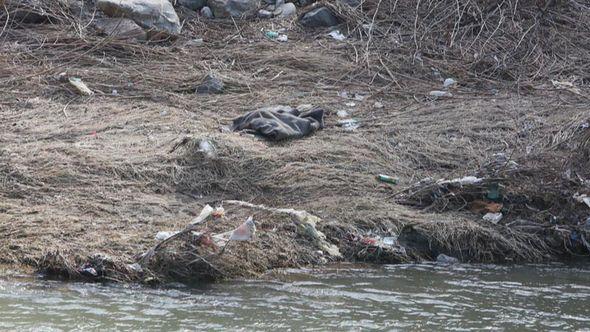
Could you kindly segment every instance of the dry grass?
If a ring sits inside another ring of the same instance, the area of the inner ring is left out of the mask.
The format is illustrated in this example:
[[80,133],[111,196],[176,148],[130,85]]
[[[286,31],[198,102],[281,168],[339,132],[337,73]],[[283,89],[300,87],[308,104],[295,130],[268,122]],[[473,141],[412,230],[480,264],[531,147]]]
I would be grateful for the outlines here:
[[[413,228],[432,241],[439,252],[456,253],[465,261],[542,260],[562,253],[544,245],[544,235],[502,225],[495,227],[479,222],[480,216],[450,208],[435,214],[396,203],[395,193],[424,178],[449,178],[475,174],[494,153],[503,152],[521,162],[536,179],[535,158],[556,159],[571,149],[563,147],[574,140],[582,152],[572,162],[581,179],[588,179],[587,138],[575,130],[587,119],[588,56],[589,10],[577,1],[560,2],[539,8],[531,2],[504,1],[489,7],[482,1],[363,1],[362,12],[331,4],[347,22],[340,28],[350,37],[344,42],[335,42],[320,31],[307,31],[290,22],[201,20],[196,17],[185,21],[181,38],[163,43],[140,43],[97,36],[90,23],[95,12],[79,17],[46,3],[54,17],[50,24],[26,24],[10,19],[15,7],[0,15],[0,113],[3,119],[0,128],[0,230],[6,235],[0,246],[6,264],[23,263],[42,268],[71,266],[69,274],[96,252],[106,253],[118,262],[128,263],[154,244],[153,236],[160,230],[182,229],[203,204],[235,199],[309,211],[326,221],[318,227],[352,259],[359,258],[356,243],[345,240],[371,231],[383,235],[402,233]],[[313,136],[295,141],[272,143],[253,137],[218,130],[243,112],[273,104],[299,105],[307,102],[328,109],[327,127]],[[228,261],[239,259],[246,265],[212,263],[226,276],[259,274],[270,268],[315,263],[317,258],[306,254],[306,241],[289,247],[298,237],[286,231],[284,238],[268,233],[267,246],[305,250],[288,254],[289,259],[263,255],[262,242],[243,246],[257,254],[245,260],[241,251],[229,252]],[[201,266],[174,265],[186,251],[171,251],[158,262],[158,274],[218,276],[220,272],[207,270]],[[227,85],[225,94],[200,96],[191,93],[202,77],[213,70]],[[96,94],[92,97],[80,97],[56,77],[62,72],[82,78]],[[427,92],[443,88],[435,73],[459,80],[450,100],[432,99]],[[348,109],[362,126],[353,133],[336,126],[338,109]],[[260,29],[288,28],[288,44],[265,39]],[[211,139],[218,155],[210,160],[195,150],[199,139]],[[291,227],[291,221],[261,214],[260,219],[278,229]],[[377,182],[374,176],[383,173],[401,177],[398,188]],[[571,81],[581,94],[555,88],[549,79]],[[362,101],[343,99],[337,95],[342,90],[366,96]],[[192,138],[185,148],[169,152],[176,142],[189,134]],[[530,181],[529,191],[547,187],[547,183]],[[434,251],[424,253],[416,248],[416,257],[432,257]],[[203,38],[204,46],[190,45],[189,40]],[[237,218],[219,228],[225,230],[241,219]],[[113,268],[125,276],[126,264]],[[581,185],[562,187],[569,194]],[[391,256],[384,261],[400,261],[406,257]],[[189,238],[174,245],[190,245]],[[362,24],[373,24],[368,32]],[[373,107],[377,100],[385,107]]]

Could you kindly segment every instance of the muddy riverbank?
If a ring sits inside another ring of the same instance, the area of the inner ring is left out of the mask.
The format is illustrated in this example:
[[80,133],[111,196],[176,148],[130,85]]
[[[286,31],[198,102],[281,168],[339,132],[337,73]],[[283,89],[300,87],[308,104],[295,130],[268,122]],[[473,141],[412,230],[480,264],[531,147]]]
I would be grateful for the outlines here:
[[[361,261],[391,263],[432,260],[442,252],[465,262],[534,262],[566,259],[588,255],[590,207],[584,203],[584,195],[590,195],[588,66],[578,61],[588,50],[580,34],[588,33],[588,10],[577,10],[574,3],[556,4],[543,10],[528,4],[500,5],[488,18],[501,28],[491,29],[476,15],[468,22],[452,16],[457,25],[444,26],[454,37],[434,29],[428,18],[434,4],[423,4],[413,25],[415,14],[403,5],[388,17],[374,1],[354,12],[342,11],[343,23],[338,28],[348,36],[343,42],[326,34],[332,29],[310,29],[299,26],[296,20],[230,20],[186,16],[180,37],[155,43],[104,37],[91,27],[92,17],[51,11],[61,19],[39,23],[23,22],[3,13],[0,61],[0,263],[66,277],[90,280],[145,281],[255,277],[276,268],[322,265],[333,261]],[[308,137],[278,142],[226,129],[234,118],[272,104],[325,109],[324,127]],[[194,231],[213,235],[233,230],[252,215],[258,224],[254,241],[231,243],[220,256],[220,249],[188,233],[146,264],[136,265],[144,253],[157,244],[157,232],[183,230],[207,205],[225,207],[225,216],[200,225]],[[231,199],[274,208],[304,211],[313,217],[313,228],[294,215],[228,204]],[[196,86],[212,71],[226,84],[222,94],[195,94]],[[81,96],[64,77],[80,78],[95,94]],[[283,29],[289,38],[286,43],[267,38],[264,31]],[[361,27],[371,21],[382,29],[368,35]],[[397,184],[378,181],[379,173],[398,178]],[[482,218],[489,213],[502,215],[497,223]],[[564,47],[546,48],[542,36]],[[445,90],[443,79],[451,77],[458,82]],[[435,97],[430,91],[448,91],[452,96]],[[202,149],[203,140],[213,146],[211,153]],[[326,244],[338,248],[338,255],[326,249]],[[343,125],[342,120],[353,119],[354,126]]]

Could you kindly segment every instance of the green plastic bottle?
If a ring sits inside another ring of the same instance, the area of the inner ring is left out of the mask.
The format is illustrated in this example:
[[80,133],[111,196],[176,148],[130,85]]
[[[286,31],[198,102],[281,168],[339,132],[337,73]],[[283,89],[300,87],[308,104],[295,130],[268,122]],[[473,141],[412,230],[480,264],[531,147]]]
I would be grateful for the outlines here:
[[382,182],[393,184],[397,184],[399,182],[399,178],[386,175],[382,174],[379,174],[377,177],[378,180]]

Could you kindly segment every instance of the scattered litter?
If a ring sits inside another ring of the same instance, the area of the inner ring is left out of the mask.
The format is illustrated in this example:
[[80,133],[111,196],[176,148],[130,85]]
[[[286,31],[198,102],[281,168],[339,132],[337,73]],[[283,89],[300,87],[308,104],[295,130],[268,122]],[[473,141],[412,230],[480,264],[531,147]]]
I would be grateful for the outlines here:
[[336,93],[338,94],[337,95],[342,98],[348,99],[349,95],[348,97],[348,92],[346,91],[340,91]]
[[582,93],[580,89],[576,87],[575,86],[572,82],[564,81],[551,80],[551,82],[556,89],[560,89],[569,91],[575,94],[581,95]]
[[178,233],[178,231],[161,231],[156,234],[155,239],[158,241],[163,241]]
[[483,216],[483,220],[496,224],[503,218],[503,214],[499,212],[497,213],[489,212]]
[[214,210],[211,206],[207,204],[196,218],[192,220],[191,224],[194,225],[201,223],[207,219],[214,211]]
[[165,116],[169,113],[165,110],[164,110],[160,112],[160,113],[161,116]]
[[235,229],[231,231],[213,235],[212,238],[216,243],[216,245],[223,246],[227,245],[231,241],[251,241],[255,235],[256,229],[255,223],[252,216],[249,216],[247,220]]
[[488,187],[488,190],[486,196],[489,200],[496,201],[500,200],[501,195],[500,192],[500,187],[498,183],[497,182],[493,182],[495,183],[491,183]]
[[266,31],[265,34],[266,37],[270,39],[276,39],[279,35],[279,33],[275,31]]
[[382,243],[385,245],[389,246],[393,246],[398,244],[397,237],[386,237],[382,238]]
[[88,277],[97,277],[98,275],[97,270],[92,267],[89,266],[87,267],[80,268],[78,272],[82,275]]
[[114,96],[117,96],[118,95],[118,91],[115,89],[113,89],[111,94]]
[[473,176],[465,176],[467,177],[453,179],[451,180],[442,180],[438,181],[438,184],[451,184],[467,185],[471,185],[482,182],[483,180],[484,179]]
[[311,134],[324,127],[324,110],[316,108],[309,111],[303,112],[287,106],[278,105],[278,106],[269,107],[246,113],[246,114],[233,120],[231,131],[247,131],[255,133],[274,141],[295,138],[300,138]]
[[345,40],[347,38],[338,30],[332,30],[328,35],[332,37],[332,38],[336,40],[341,41]]
[[143,273],[143,269],[141,265],[137,263],[132,263],[134,264],[128,264],[127,267],[130,270],[137,273]]
[[363,101],[366,97],[363,95],[358,94],[354,94],[354,100],[359,101]]
[[275,213],[287,214],[293,217],[297,224],[298,229],[298,233],[310,237],[318,248],[324,251],[324,253],[336,258],[341,258],[342,256],[337,246],[327,241],[325,234],[324,234],[316,228],[317,223],[321,222],[321,218],[310,214],[306,211],[287,208],[270,208],[263,205],[257,205],[242,201],[229,200],[223,202],[227,204],[233,204],[246,207],[268,211]]
[[399,182],[399,178],[386,175],[382,174],[379,174],[377,177],[378,180],[382,182],[393,184],[397,184]]
[[374,104],[374,108],[379,109],[383,108],[385,106],[380,102],[375,102]]
[[204,139],[199,142],[199,151],[203,153],[208,157],[211,158],[215,157],[215,149],[211,142],[209,140],[205,139]]
[[476,213],[496,213],[500,212],[503,206],[503,204],[499,203],[483,201],[484,200],[475,200],[471,202],[470,207],[471,211],[475,212]]
[[446,88],[448,88],[456,84],[458,82],[452,78],[448,78],[444,80],[443,85]]
[[277,41],[282,42],[287,42],[288,40],[288,36],[284,34],[282,34],[277,37]]
[[459,263],[459,260],[457,258],[443,254],[439,254],[436,259],[436,260],[438,263],[447,264],[455,264]]
[[212,213],[211,214],[213,218],[217,219],[221,218],[225,216],[225,209],[222,207],[216,207]]
[[247,220],[244,223],[234,230],[233,230],[229,239],[231,241],[250,241],[254,237],[256,230],[255,223],[252,216],[249,216]]
[[69,83],[77,90],[79,94],[87,96],[90,96],[94,94],[94,92],[90,90],[86,84],[79,78],[75,77],[71,77],[70,79],[69,77]]
[[580,195],[581,194],[575,194],[574,197],[575,200],[581,203],[585,203],[589,208],[590,206],[590,198],[588,195],[584,194]]
[[353,131],[359,128],[360,126],[359,122],[355,119],[344,119],[342,120],[338,120],[338,126],[341,126],[344,130],[349,131]]
[[341,118],[345,118],[349,116],[349,113],[347,111],[343,110],[339,110],[338,112],[337,110],[337,116]]
[[352,102],[348,102],[345,104],[347,107],[351,107],[351,108],[356,106],[356,103]]
[[430,91],[429,95],[435,97],[453,97],[452,93],[451,93],[447,91],[432,90],[434,91]]
[[202,46],[204,44],[204,40],[201,38],[198,38],[190,40],[184,45],[189,46]]
[[379,240],[377,238],[373,237],[364,237],[359,241],[364,245],[377,245],[377,244]]

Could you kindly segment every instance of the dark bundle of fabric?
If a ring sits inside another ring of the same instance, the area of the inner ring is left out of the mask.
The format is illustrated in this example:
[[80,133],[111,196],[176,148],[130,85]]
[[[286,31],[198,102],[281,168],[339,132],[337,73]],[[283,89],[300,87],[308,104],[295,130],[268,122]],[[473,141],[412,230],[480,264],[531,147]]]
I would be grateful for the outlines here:
[[311,134],[324,127],[324,110],[319,108],[304,112],[292,108],[287,106],[277,106],[257,110],[249,112],[244,115],[233,120],[231,131],[240,131],[244,130],[254,132],[271,140],[276,141],[295,138],[300,138]]

